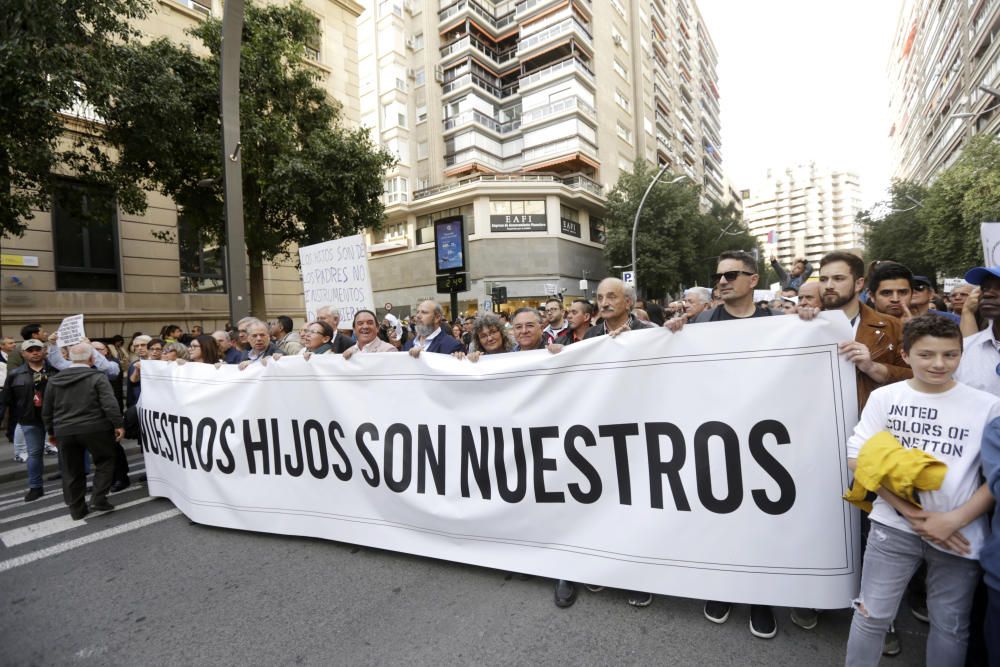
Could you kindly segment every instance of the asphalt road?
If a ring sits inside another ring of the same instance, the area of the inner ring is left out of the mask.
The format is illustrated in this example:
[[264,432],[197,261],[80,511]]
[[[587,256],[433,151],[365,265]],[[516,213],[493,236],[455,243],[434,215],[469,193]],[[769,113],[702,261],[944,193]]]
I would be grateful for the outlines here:
[[[332,542],[207,527],[192,523],[164,499],[150,499],[141,485],[110,497],[117,510],[70,522],[57,482],[46,482],[47,496],[30,504],[23,503],[24,481],[0,483],[0,665],[330,665],[545,665],[549,664],[766,665],[842,665],[850,617],[847,611],[823,614],[817,629],[806,633],[790,623],[787,610],[778,609],[779,635],[771,641],[751,637],[746,607],[736,607],[728,623],[719,627],[704,619],[700,601],[658,596],[652,606],[640,610],[627,605],[623,591],[582,592],[575,606],[561,611],[552,602],[553,582],[538,578],[523,580],[504,572]],[[902,611],[899,627],[905,651],[883,665],[922,665],[926,627]]]

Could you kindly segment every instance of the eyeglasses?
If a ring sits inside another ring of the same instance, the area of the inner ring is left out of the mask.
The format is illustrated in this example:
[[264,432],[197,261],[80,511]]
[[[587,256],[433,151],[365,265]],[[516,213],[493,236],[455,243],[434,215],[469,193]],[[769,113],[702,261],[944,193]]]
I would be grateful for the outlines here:
[[755,273],[743,270],[734,270],[721,273],[714,273],[710,275],[712,284],[717,284],[724,277],[727,282],[734,282],[740,275],[751,276],[756,275]]

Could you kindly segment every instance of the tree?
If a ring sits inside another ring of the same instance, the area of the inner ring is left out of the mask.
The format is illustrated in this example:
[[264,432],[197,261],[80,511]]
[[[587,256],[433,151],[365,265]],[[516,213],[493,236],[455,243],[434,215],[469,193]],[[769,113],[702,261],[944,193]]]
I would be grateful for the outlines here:
[[894,181],[890,189],[890,199],[880,202],[870,209],[859,211],[855,219],[863,227],[866,260],[894,260],[906,266],[915,274],[932,277],[936,275],[936,265],[928,254],[926,245],[927,229],[921,208],[927,196],[927,189],[919,184],[907,181]]
[[1000,139],[991,135],[979,135],[967,144],[957,162],[940,173],[929,189],[918,217],[926,227],[925,245],[927,254],[937,269],[947,275],[961,275],[970,268],[982,264],[983,258],[979,223],[1000,221]]
[[[114,85],[112,53],[118,44],[127,44],[138,34],[129,23],[146,14],[150,0],[6,0],[0,13],[0,237],[21,236],[33,216],[32,209],[47,209],[54,191],[56,172],[71,170],[86,179],[108,161],[104,148],[65,134],[65,117],[59,114],[75,108],[84,110],[96,100],[109,94]],[[132,205],[133,201],[123,201],[123,208]]]
[[[693,284],[709,285],[709,275],[714,272],[719,251],[731,249],[753,250],[757,245],[740,219],[734,205],[713,205],[708,214],[699,210],[699,187],[687,181],[671,184],[672,177],[668,171],[650,192],[640,216],[637,235],[637,267],[638,285],[642,293],[658,298]],[[643,160],[636,160],[632,173],[623,172],[608,198],[605,221],[607,230],[605,256],[610,266],[631,264],[631,238],[636,209],[646,189],[658,170]]]
[[[353,234],[366,227],[379,227],[383,216],[383,172],[395,162],[389,153],[373,145],[365,129],[347,129],[340,122],[340,107],[316,84],[320,75],[305,60],[306,44],[319,36],[315,16],[298,2],[282,7],[247,2],[241,54],[241,143],[246,249],[249,260],[252,313],[260,317],[265,315],[263,265],[287,256],[293,247]],[[119,156],[115,168],[119,187],[156,188],[176,201],[186,220],[206,242],[224,240],[218,80],[222,22],[211,18],[191,31],[211,53],[206,59],[163,38],[148,44],[122,44],[117,53],[119,94],[98,109],[107,121],[102,140],[116,147]]]

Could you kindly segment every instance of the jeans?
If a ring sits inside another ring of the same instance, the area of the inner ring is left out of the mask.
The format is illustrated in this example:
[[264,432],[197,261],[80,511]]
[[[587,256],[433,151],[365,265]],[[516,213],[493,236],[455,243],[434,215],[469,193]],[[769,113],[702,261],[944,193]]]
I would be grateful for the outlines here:
[[14,456],[27,456],[27,448],[26,443],[21,425],[19,424],[14,427],[12,440],[14,448]]
[[969,619],[973,596],[980,574],[979,561],[967,559],[938,550],[916,535],[872,522],[863,564],[860,596],[854,602],[854,613],[848,641],[846,666],[877,666],[881,656],[884,636],[896,614],[908,582],[922,562],[927,562],[927,601],[930,623],[926,649],[926,664],[938,667],[964,666],[969,630]]
[[1000,664],[1000,590],[989,587],[988,590],[988,605],[986,613],[986,620],[984,626],[984,634],[986,645],[986,649],[989,660],[988,664]]
[[26,442],[28,457],[27,468],[28,472],[29,488],[43,488],[43,474],[44,464],[43,459],[45,440],[45,427],[40,425],[19,424],[17,428],[22,431]]

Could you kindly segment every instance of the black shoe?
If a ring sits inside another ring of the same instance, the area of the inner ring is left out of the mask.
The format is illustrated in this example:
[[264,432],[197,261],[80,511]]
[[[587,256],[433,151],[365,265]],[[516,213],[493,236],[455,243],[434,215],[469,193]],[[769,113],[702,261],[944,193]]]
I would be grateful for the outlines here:
[[653,594],[651,593],[635,591],[630,591],[628,597],[628,604],[637,607],[645,607],[650,605],[653,600]]
[[126,479],[122,481],[117,481],[112,484],[109,490],[112,493],[116,493],[122,491],[130,486],[131,484],[130,480]]
[[556,606],[562,608],[566,608],[573,605],[577,596],[577,590],[574,583],[566,580],[559,580],[556,585],[554,596]]
[[30,502],[36,500],[44,495],[44,490],[40,487],[31,487],[24,497],[24,502]]
[[714,623],[721,624],[725,623],[729,617],[732,605],[729,603],[714,601],[706,601],[704,609],[704,614],[707,619]]
[[101,511],[101,512],[114,510],[116,508],[105,499],[97,501],[91,501],[90,506],[90,510],[95,511]]
[[751,605],[750,610],[750,631],[753,636],[763,639],[770,639],[777,635],[777,624],[772,610],[770,606],[758,605]]
[[71,511],[71,518],[74,520],[81,520],[89,514],[89,511],[85,505],[82,510],[77,512]]
[[899,655],[901,652],[901,645],[900,640],[893,623],[885,635],[882,654],[888,657],[893,657]]
[[908,603],[910,607],[912,615],[918,620],[924,623],[929,623],[929,615],[926,600],[926,593],[916,593],[910,592],[908,595]]

